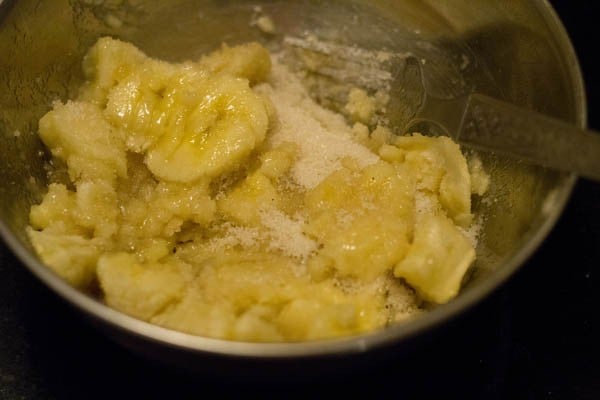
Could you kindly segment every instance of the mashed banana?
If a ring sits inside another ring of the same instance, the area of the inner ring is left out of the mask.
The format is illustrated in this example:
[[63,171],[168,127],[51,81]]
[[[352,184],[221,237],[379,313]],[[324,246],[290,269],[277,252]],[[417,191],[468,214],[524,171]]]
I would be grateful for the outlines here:
[[485,191],[473,184],[467,164],[457,145],[447,138],[428,138],[417,134],[397,138],[381,127],[370,133],[365,125],[349,126],[342,117],[317,105],[294,76],[257,43],[223,48],[196,62],[173,64],[149,58],[131,44],[103,37],[90,50],[82,63],[87,80],[76,99],[57,104],[39,121],[39,135],[57,161],[66,166],[70,182],[52,182],[41,204],[31,207],[29,236],[42,261],[71,284],[83,289],[99,283],[105,302],[117,310],[158,325],[194,334],[243,341],[280,341],[303,340],[354,334],[382,327],[420,312],[422,301],[445,303],[458,293],[463,276],[476,255],[472,243],[464,232],[472,226],[471,195]]

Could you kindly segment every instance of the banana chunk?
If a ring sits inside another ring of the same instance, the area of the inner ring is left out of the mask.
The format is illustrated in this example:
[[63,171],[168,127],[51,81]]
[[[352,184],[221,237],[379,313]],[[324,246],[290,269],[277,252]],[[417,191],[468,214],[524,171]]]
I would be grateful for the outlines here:
[[138,262],[134,255],[126,253],[113,253],[104,255],[98,260],[97,272],[99,282],[104,291],[107,304],[127,314],[143,319],[148,319],[162,312],[171,305],[179,302],[183,297],[186,285],[186,281],[181,272],[181,266],[176,264],[162,263],[157,262],[145,264]]
[[51,151],[54,156],[66,162],[69,169],[69,174],[72,181],[97,180],[115,181],[116,177],[123,177],[127,175],[126,153],[123,141],[123,132],[115,128],[104,119],[101,109],[93,104],[81,101],[69,101],[65,104],[55,103],[54,108],[39,121],[39,133],[42,140]]
[[32,244],[38,255],[53,271],[73,286],[84,289],[88,288],[96,275],[96,264],[98,259],[105,250],[106,245],[106,241],[100,238],[87,239],[79,235],[67,234],[42,231],[38,231],[28,228],[27,231]]
[[404,278],[407,282],[419,292],[424,299],[440,304],[445,303],[455,297],[460,288],[462,280],[467,270],[475,258],[475,251],[469,241],[458,229],[449,218],[442,215],[426,215],[415,227],[414,240],[406,256],[394,269],[395,276]]
[[265,81],[271,69],[271,62],[269,53],[261,44],[252,42],[231,48],[223,43],[221,49],[203,57],[200,62],[202,66],[212,72],[236,76],[248,79],[252,85],[260,82]]
[[[228,76],[221,76],[212,79],[203,85],[198,85],[197,89],[202,95],[198,104],[182,112],[178,110],[174,111],[175,115],[180,115],[173,129],[168,130],[168,134],[163,134],[157,142],[149,148],[146,157],[146,165],[157,176],[166,180],[178,182],[190,182],[202,177],[212,178],[238,167],[264,139],[269,123],[267,109],[264,100],[252,92],[245,80]],[[174,112],[168,109],[167,114]]]
[[188,183],[203,178],[211,179],[239,166],[265,138],[269,123],[270,104],[265,98],[255,93],[250,87],[250,80],[264,79],[270,67],[270,60],[264,57],[269,54],[258,44],[229,48],[221,52],[226,59],[242,60],[249,51],[261,60],[259,70],[249,70],[239,62],[235,64],[239,67],[231,70],[216,67],[217,58],[209,62],[171,64],[149,58],[131,45],[112,39],[103,38],[90,52],[86,58],[85,67],[86,75],[92,79],[82,93],[82,98],[94,100],[98,104],[105,104],[105,115],[114,127],[126,130],[130,134],[126,139],[127,148],[131,151],[145,154],[145,163],[155,176],[166,181]]
[[449,217],[457,224],[463,227],[467,227],[472,223],[471,204],[471,177],[466,160],[462,154],[458,145],[449,138],[443,136],[435,138],[423,136],[419,134],[395,138],[394,146],[406,152],[405,164],[416,174],[418,188],[438,194],[440,203]]

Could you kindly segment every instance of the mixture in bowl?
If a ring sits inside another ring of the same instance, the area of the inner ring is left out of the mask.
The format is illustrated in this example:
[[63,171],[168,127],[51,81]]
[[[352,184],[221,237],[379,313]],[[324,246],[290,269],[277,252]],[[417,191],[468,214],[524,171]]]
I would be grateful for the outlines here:
[[67,171],[68,179],[52,178],[41,204],[31,207],[29,237],[41,260],[69,283],[86,291],[97,287],[108,306],[157,325],[197,335],[241,341],[296,341],[335,337],[378,329],[422,312],[425,304],[445,303],[458,294],[464,275],[475,258],[475,226],[471,209],[471,196],[485,193],[488,178],[476,161],[470,168],[458,145],[446,137],[396,136],[385,126],[368,127],[359,121],[368,119],[379,101],[358,89],[349,92],[349,118],[320,106],[309,95],[299,78],[258,43],[223,48],[195,62],[169,63],[151,58],[129,43],[102,37],[87,53],[82,65],[87,80],[75,99],[57,103],[39,122],[39,136],[52,154],[54,169]]

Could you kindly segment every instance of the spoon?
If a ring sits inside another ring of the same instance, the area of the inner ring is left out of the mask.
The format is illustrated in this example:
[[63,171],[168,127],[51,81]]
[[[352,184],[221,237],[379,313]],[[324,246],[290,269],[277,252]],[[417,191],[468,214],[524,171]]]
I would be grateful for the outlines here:
[[300,60],[309,71],[341,81],[372,89],[376,89],[386,85],[395,104],[389,111],[391,122],[402,127],[402,133],[419,132],[429,135],[447,135],[464,147],[501,154],[548,168],[575,173],[593,180],[600,181],[600,133],[582,129],[560,120],[472,91],[464,94],[442,97],[429,93],[422,69],[422,62],[410,53],[403,54],[374,51],[326,42],[311,38],[286,37],[283,44],[300,51]]

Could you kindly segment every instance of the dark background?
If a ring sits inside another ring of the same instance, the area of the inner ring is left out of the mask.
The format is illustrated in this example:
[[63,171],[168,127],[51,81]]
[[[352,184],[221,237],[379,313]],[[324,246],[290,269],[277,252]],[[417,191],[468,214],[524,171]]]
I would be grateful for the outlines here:
[[[395,397],[511,399],[600,399],[600,366],[598,344],[600,262],[600,185],[580,180],[566,211],[553,232],[528,263],[503,287],[487,300],[465,315],[435,332],[428,342],[411,355],[405,354],[378,364],[359,374],[348,375],[329,383],[325,380],[286,385],[270,380],[249,384],[197,374],[185,376],[174,370],[155,365],[134,355],[114,344],[81,320],[78,315],[30,275],[0,242],[0,399],[134,398],[200,398],[208,395],[293,394],[304,397],[323,394],[327,391],[368,395],[387,394]],[[593,20],[600,17],[600,4],[595,1],[565,1],[552,1],[567,28],[580,58],[588,89],[590,127],[600,130],[600,115],[596,110],[600,107],[599,62],[596,56],[599,24]]]

